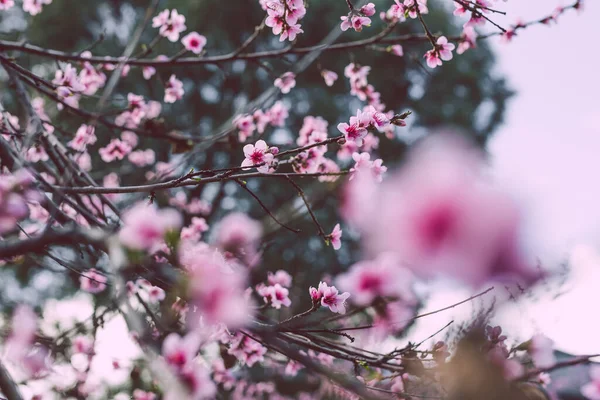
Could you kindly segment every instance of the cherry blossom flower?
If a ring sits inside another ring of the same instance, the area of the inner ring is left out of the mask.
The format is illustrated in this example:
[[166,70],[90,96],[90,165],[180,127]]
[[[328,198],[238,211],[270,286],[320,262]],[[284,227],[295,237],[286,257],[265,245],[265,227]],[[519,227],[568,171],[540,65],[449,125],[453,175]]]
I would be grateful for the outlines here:
[[331,87],[335,82],[338,78],[338,74],[332,71],[328,70],[323,70],[322,69],[321,74],[327,86]]
[[430,68],[434,68],[442,65],[442,60],[447,61],[452,59],[452,50],[454,50],[455,46],[454,44],[448,42],[447,38],[445,36],[442,36],[436,41],[436,45],[434,49],[428,51],[423,57],[426,58],[427,63]]
[[283,102],[277,101],[266,111],[266,115],[269,119],[270,124],[275,127],[283,127],[287,118],[289,114],[287,106],[285,106]]
[[547,368],[552,366],[556,361],[554,354],[553,345],[554,342],[546,336],[542,334],[535,334],[530,340],[529,345],[527,349],[536,367],[541,368]]
[[184,94],[183,83],[177,79],[175,75],[171,75],[165,86],[164,103],[173,103],[178,100],[182,98]]
[[236,333],[229,341],[229,346],[228,353],[235,356],[241,363],[250,367],[254,365],[255,363],[264,361],[264,356],[267,352],[267,348],[241,333]]
[[531,284],[539,275],[525,260],[520,240],[520,212],[514,201],[506,194],[483,179],[481,155],[457,136],[436,136],[415,149],[402,169],[381,185],[376,185],[375,179],[367,174],[358,173],[347,190],[342,209],[342,214],[361,230],[367,247],[374,253],[385,251],[395,252],[419,273],[425,275],[440,274],[457,278],[475,286],[479,285],[490,279],[516,279],[525,284]]
[[7,10],[13,7],[14,5],[14,0],[0,0],[0,10]]
[[133,400],[155,400],[157,399],[157,395],[155,393],[149,392],[144,391],[140,389],[135,389],[133,392]]
[[293,72],[287,72],[282,75],[282,76],[278,78],[274,81],[274,85],[280,89],[282,93],[286,94],[290,92],[290,90],[296,86],[295,75]]
[[212,365],[213,378],[215,382],[221,384],[225,390],[231,390],[235,384],[236,380],[234,376],[230,370],[226,369],[222,359],[216,359]]
[[128,160],[133,164],[139,167],[143,167],[145,166],[152,165],[155,161],[155,152],[151,149],[147,149],[145,150],[139,150],[131,152],[128,156]]
[[202,234],[208,230],[208,225],[204,218],[197,217],[193,217],[190,225],[183,228],[180,235],[182,240],[189,240],[197,242],[201,239]]
[[329,235],[328,234],[328,239],[330,240],[334,250],[338,250],[341,248],[341,244],[342,230],[339,223],[334,226],[333,232]]
[[19,170],[12,174],[0,174],[0,234],[8,232],[14,229],[19,221],[25,218],[29,215],[29,209],[27,203],[33,201],[40,202],[43,198],[40,193],[33,189],[33,178],[30,173],[24,170]]
[[79,353],[88,355],[92,355],[94,350],[94,345],[93,341],[89,338],[83,335],[79,335],[72,340],[71,350],[75,354]]
[[182,221],[181,215],[175,209],[163,209],[159,210],[155,207],[141,202],[124,212],[122,219],[123,221],[123,226],[119,233],[119,239],[123,245],[131,249],[140,250],[149,250],[163,241],[166,233],[171,230],[175,230],[181,227]]
[[83,151],[86,149],[87,145],[91,145],[95,143],[97,139],[95,135],[95,127],[91,125],[87,125],[83,124],[78,129],[73,139],[67,143],[68,146],[77,151]]
[[349,291],[352,295],[352,300],[355,304],[363,306],[371,304],[378,297],[384,298],[389,297],[396,299],[401,299],[408,303],[413,303],[416,299],[412,289],[414,278],[412,273],[407,269],[401,266],[396,257],[392,254],[383,253],[377,259],[369,261],[361,261],[351,266],[347,273],[338,276],[336,282],[341,290]]
[[278,270],[274,275],[272,272],[268,272],[268,279],[267,279],[270,285],[280,284],[283,287],[290,287],[292,282],[292,278],[291,276],[287,271],[283,270]]
[[263,9],[267,11],[267,17],[265,21],[265,25],[271,28],[274,35],[280,35],[279,41],[283,41],[287,40],[294,41],[299,33],[304,33],[298,21],[304,17],[306,13],[306,9],[303,0],[286,0],[285,6],[282,1],[262,1]]
[[207,42],[206,37],[195,32],[191,32],[182,38],[182,43],[187,50],[192,52],[195,54],[201,54]]
[[600,400],[600,366],[592,365],[589,370],[591,381],[581,387],[581,392],[583,396],[590,400]]
[[8,337],[5,344],[7,358],[17,363],[20,363],[29,351],[34,341],[38,323],[38,318],[32,308],[27,305],[19,304],[15,309],[13,313],[10,335]]
[[404,54],[403,49],[401,45],[397,44],[398,45],[394,45],[390,46],[388,51],[392,54],[398,56],[403,56]]
[[245,296],[246,278],[245,270],[233,265],[218,251],[202,242],[192,246],[182,242],[180,249],[180,262],[185,268],[189,275],[188,292],[189,303],[193,306],[187,314],[187,324],[195,329],[203,324],[214,325],[224,323],[228,328],[233,329],[243,326],[247,323],[252,313],[252,301]]
[[167,363],[169,365],[173,367],[175,371],[180,371],[190,364],[195,357],[200,345],[200,341],[198,336],[191,333],[183,337],[182,337],[176,333],[170,333],[164,340],[162,344],[162,355]]
[[259,140],[254,145],[250,144],[245,145],[243,149],[245,158],[241,165],[246,169],[255,166],[258,172],[267,173],[271,172],[272,165],[274,161],[274,157],[278,152],[278,147],[269,147],[264,140]]
[[169,10],[164,10],[155,17],[154,16],[152,26],[155,28],[159,28],[159,34],[172,42],[176,42],[179,40],[179,36],[181,32],[185,31],[186,27],[185,22],[185,16],[178,13],[176,9],[172,9],[169,14]]
[[457,50],[457,54],[463,54],[466,50],[477,47],[476,46],[477,34],[474,28],[469,26],[464,28],[461,36],[461,40],[458,45]]
[[363,142],[363,139],[368,133],[367,129],[363,127],[359,127],[359,124],[355,123],[353,124],[343,123],[339,123],[337,127],[340,132],[344,134],[346,140],[350,141],[354,141],[359,146],[361,146]]
[[112,139],[108,145],[104,147],[99,149],[99,153],[101,158],[104,162],[111,162],[115,160],[121,160],[127,155],[131,152],[131,146],[125,142],[118,139]]
[[374,3],[369,3],[367,4],[362,6],[359,11],[365,16],[368,17],[373,16],[376,12],[376,11]]
[[409,17],[415,19],[418,17],[417,8],[418,6],[419,13],[424,14],[428,14],[427,0],[404,0],[404,7],[405,13],[407,13]]
[[254,123],[254,119],[252,115],[244,114],[243,115],[239,115],[235,117],[233,121],[233,125],[239,130],[238,137],[239,141],[243,143],[247,140],[247,138],[251,136],[256,129],[256,125]]
[[39,14],[42,10],[44,4],[48,5],[52,3],[52,0],[23,0],[23,10],[33,16]]
[[276,309],[280,309],[282,305],[286,307],[290,307],[291,301],[289,298],[289,290],[278,283],[268,286],[262,285],[256,288],[259,295],[263,297],[263,299],[266,304],[270,304]]
[[99,273],[96,269],[89,269],[91,270],[84,271],[80,277],[80,283],[81,289],[85,291],[90,293],[95,294],[99,293],[105,290],[106,286],[107,278],[104,274]]
[[259,241],[262,236],[262,225],[257,221],[252,219],[245,214],[241,213],[231,213],[222,218],[216,226],[211,242],[218,248],[222,250],[226,258],[237,259],[245,265],[252,267],[259,261],[259,255],[257,249]]
[[[350,297],[350,293],[346,292],[340,294],[335,286],[329,286],[324,282],[320,282],[318,290],[320,297],[321,305],[329,308],[332,312],[341,314],[345,314],[346,310],[345,305],[346,300]],[[311,295],[312,298],[312,292]]]
[[371,26],[371,19],[365,16],[357,15],[356,14],[349,16],[343,16],[339,18],[342,20],[341,27],[340,25],[342,31],[346,31],[350,28],[353,28],[357,32],[361,32],[364,26]]

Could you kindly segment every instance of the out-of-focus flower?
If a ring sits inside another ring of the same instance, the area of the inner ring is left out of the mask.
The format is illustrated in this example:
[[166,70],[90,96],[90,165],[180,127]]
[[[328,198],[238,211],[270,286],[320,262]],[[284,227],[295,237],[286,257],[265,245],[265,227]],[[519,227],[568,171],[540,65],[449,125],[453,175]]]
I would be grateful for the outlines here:
[[182,221],[181,215],[175,209],[165,209],[159,210],[155,207],[141,202],[126,211],[123,215],[123,227],[119,233],[119,238],[122,244],[131,249],[142,250],[149,250],[163,241],[167,232],[181,227]]

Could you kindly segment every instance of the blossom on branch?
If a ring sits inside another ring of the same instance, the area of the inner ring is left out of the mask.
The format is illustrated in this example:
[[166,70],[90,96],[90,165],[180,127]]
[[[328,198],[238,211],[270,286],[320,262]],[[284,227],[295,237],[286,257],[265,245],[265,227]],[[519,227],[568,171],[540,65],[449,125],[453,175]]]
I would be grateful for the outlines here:
[[187,50],[192,52],[195,54],[201,54],[207,42],[206,37],[195,32],[191,32],[182,38],[182,43]]
[[282,75],[282,76],[277,78],[274,82],[274,86],[278,87],[283,94],[286,94],[290,92],[290,90],[296,86],[295,75],[295,74],[291,72],[287,72]]
[[176,9],[170,11],[167,9],[158,14],[152,21],[152,27],[159,28],[159,34],[172,42],[178,42],[180,33],[186,30],[185,20],[186,20],[185,16],[178,13]]
[[267,173],[272,172],[272,167],[275,155],[279,152],[277,147],[269,147],[264,140],[259,140],[254,145],[250,144],[245,145],[243,149],[245,157],[241,165],[245,170],[256,166],[257,172]]

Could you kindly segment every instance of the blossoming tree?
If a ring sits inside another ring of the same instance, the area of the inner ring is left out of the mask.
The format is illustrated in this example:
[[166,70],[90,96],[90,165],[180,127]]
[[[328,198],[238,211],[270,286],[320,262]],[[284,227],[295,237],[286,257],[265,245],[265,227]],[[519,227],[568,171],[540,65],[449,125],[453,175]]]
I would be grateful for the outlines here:
[[[194,29],[194,13],[153,1],[145,3],[119,54],[103,53],[103,34],[79,51],[66,51],[21,40],[0,40],[0,62],[4,71],[0,126],[0,267],[4,276],[20,276],[29,288],[41,280],[54,281],[41,271],[62,276],[56,285],[92,309],[91,314],[66,327],[60,320],[50,323],[46,303],[58,294],[41,290],[36,301],[17,302],[4,292],[0,392],[8,399],[58,399],[369,398],[527,399],[548,383],[547,371],[589,361],[590,355],[559,363],[553,357],[552,341],[541,332],[526,341],[516,341],[488,323],[494,308],[487,308],[458,330],[449,324],[428,338],[410,336],[412,323],[432,313],[419,314],[424,299],[416,288],[434,278],[457,280],[477,294],[437,312],[489,295],[495,281],[525,292],[547,275],[532,260],[521,239],[521,210],[509,194],[488,178],[483,152],[465,135],[431,132],[413,144],[403,139],[414,117],[427,122],[427,110],[395,109],[384,104],[386,88],[373,85],[382,66],[368,52],[412,63],[422,76],[443,77],[439,71],[485,46],[485,40],[510,40],[533,24],[554,24],[564,13],[582,9],[582,0],[552,11],[540,10],[540,19],[502,28],[493,17],[503,13],[500,1],[330,1],[343,13],[331,21],[313,11],[313,1],[271,0],[243,3],[249,14],[262,16],[234,50],[220,50],[217,31]],[[113,332],[114,339],[139,349],[138,356],[113,360],[109,369],[99,367],[98,335],[113,320],[124,320],[127,330]],[[61,0],[0,0],[0,18],[26,16],[26,23],[35,24]],[[202,68],[226,83],[234,79],[269,81],[251,99],[240,93],[223,97],[193,72]],[[330,89],[350,94],[354,114],[324,117],[307,109]],[[201,119],[203,111],[183,106],[199,93],[214,104],[231,102],[235,111],[220,121]],[[461,33],[437,31],[435,14],[454,19],[463,27]],[[290,101],[290,96],[302,89],[303,76],[316,72],[320,87]],[[315,43],[297,45],[316,23],[329,30]],[[325,57],[338,51],[350,54],[344,68],[338,69],[339,60]],[[221,1],[208,14],[239,12]],[[303,243],[302,264],[287,250],[298,243]],[[313,269],[310,258],[332,260],[326,269]],[[598,398],[594,380],[583,388],[584,396]],[[410,148],[397,167],[400,152],[385,151],[399,145]],[[117,371],[126,373],[127,379],[110,380]]]

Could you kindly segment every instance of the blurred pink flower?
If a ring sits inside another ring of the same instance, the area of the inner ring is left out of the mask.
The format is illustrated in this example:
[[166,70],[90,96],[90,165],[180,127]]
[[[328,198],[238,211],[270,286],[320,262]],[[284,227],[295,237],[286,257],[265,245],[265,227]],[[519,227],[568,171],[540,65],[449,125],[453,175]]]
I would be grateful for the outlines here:
[[149,250],[163,241],[166,233],[170,230],[175,230],[181,227],[182,219],[180,213],[173,209],[165,209],[159,210],[152,205],[141,202],[128,209],[123,215],[123,227],[119,233],[119,238],[122,244],[129,248],[137,250]]
[[516,204],[505,194],[484,179],[482,172],[483,162],[479,153],[458,137],[448,136],[436,136],[426,141],[412,151],[405,166],[378,187],[369,174],[358,174],[346,189],[342,212],[344,217],[362,231],[364,244],[374,254],[384,251],[394,252],[415,272],[424,276],[443,274],[476,286],[494,278],[516,278],[527,284],[536,279],[539,274],[528,266],[524,259],[520,245],[520,216]]
[[212,239],[212,243],[223,252],[227,259],[236,259],[246,266],[252,267],[260,261],[258,250],[259,241],[262,235],[262,225],[257,221],[252,219],[245,214],[236,212],[228,214],[217,223]]

